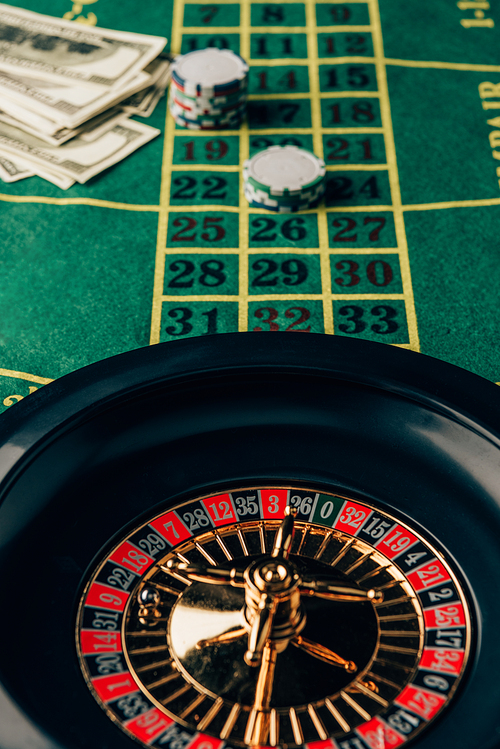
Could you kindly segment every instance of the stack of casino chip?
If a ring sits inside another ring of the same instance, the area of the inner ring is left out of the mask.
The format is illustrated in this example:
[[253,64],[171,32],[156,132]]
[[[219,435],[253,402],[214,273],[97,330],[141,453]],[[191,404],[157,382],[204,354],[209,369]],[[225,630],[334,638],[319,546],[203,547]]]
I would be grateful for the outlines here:
[[243,174],[245,196],[251,205],[280,213],[291,213],[316,207],[322,199],[325,189],[325,162],[306,149],[293,146],[272,146],[257,153],[250,159],[244,163]]
[[238,129],[246,111],[249,66],[239,55],[227,49],[207,48],[207,49],[191,52],[177,58],[173,63],[169,103],[170,111],[178,125],[190,129],[204,130],[217,129]]

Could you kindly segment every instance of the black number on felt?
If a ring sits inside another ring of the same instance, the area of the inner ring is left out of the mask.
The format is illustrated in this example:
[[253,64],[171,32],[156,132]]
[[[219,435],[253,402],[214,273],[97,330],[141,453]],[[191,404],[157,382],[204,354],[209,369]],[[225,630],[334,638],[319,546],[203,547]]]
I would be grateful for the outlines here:
[[266,23],[270,22],[279,23],[284,21],[284,10],[282,6],[278,5],[264,5],[262,8],[262,22]]
[[[396,332],[399,328],[399,324],[394,319],[397,315],[397,310],[388,305],[377,305],[370,310],[371,315],[379,318],[379,322],[371,325],[371,330],[377,334],[384,335]],[[365,310],[361,307],[357,305],[346,305],[339,310],[339,314],[347,318],[347,323],[341,323],[338,327],[341,332],[351,335],[363,332],[367,328],[367,323],[362,320]]]
[[259,55],[267,55],[267,42],[266,37],[258,37],[257,40],[257,50],[256,54]]
[[208,335],[217,333],[217,320],[218,312],[217,308],[213,309],[202,313],[202,316],[207,316],[207,330],[205,334]]
[[251,220],[251,227],[257,227],[262,226],[263,228],[258,231],[251,237],[251,241],[261,241],[272,242],[277,238],[277,233],[265,234],[275,228],[277,224],[275,220],[262,217]]
[[347,318],[348,323],[342,323],[338,326],[340,331],[347,334],[357,334],[363,332],[366,327],[366,323],[361,320],[364,314],[364,309],[356,305],[343,306],[339,311],[339,314]]
[[346,39],[346,50],[345,50],[347,54],[357,55],[365,53],[367,50],[367,40],[365,36],[359,35],[354,36],[347,36]]
[[200,267],[202,272],[199,280],[202,285],[208,287],[216,287],[222,285],[226,280],[226,275],[222,272],[225,267],[223,262],[216,260],[209,260],[201,263]]
[[[215,47],[221,49],[229,49],[229,42],[227,38],[223,36],[212,36],[207,42],[206,47]],[[198,37],[194,36],[187,39],[188,51],[196,51],[198,48]]]
[[[375,117],[372,103],[368,101],[360,101],[350,105],[350,114],[347,119],[357,123],[358,124],[368,124],[374,121]],[[343,124],[345,120],[343,116],[343,109],[341,103],[337,103],[327,106],[331,113],[331,117],[330,124],[336,125]]]
[[197,184],[196,180],[192,177],[188,176],[182,176],[176,177],[173,181],[174,185],[178,185],[181,187],[172,195],[172,199],[193,199],[196,194],[196,188]]
[[[363,66],[354,66],[348,68],[346,81],[349,88],[356,89],[362,88],[368,85],[370,81],[370,79],[366,72],[366,68]],[[337,68],[333,67],[327,70],[328,77],[326,87],[329,88],[339,88],[340,86],[338,79],[338,72]]]
[[398,323],[394,319],[397,315],[397,310],[390,306],[386,305],[380,305],[371,309],[371,314],[380,318],[380,323],[376,323],[371,326],[372,331],[379,334],[384,334],[382,335],[393,333],[397,331],[399,327]]
[[[166,333],[169,335],[187,335],[191,333],[193,329],[193,325],[187,321],[193,318],[193,311],[187,307],[179,307],[169,310],[168,316],[175,320],[176,325],[166,326]],[[206,317],[206,332],[202,335],[208,335],[217,333],[218,311],[217,307],[201,313],[201,317]],[[180,330],[175,326],[180,324]]]
[[213,175],[215,176],[208,177],[203,180],[203,185],[209,186],[209,189],[204,192],[201,196],[202,199],[223,199],[227,196],[227,191],[222,192],[220,191],[227,187],[227,180],[223,178]]
[[352,106],[352,119],[358,123],[367,124],[371,122],[375,119],[375,115],[373,111],[372,103],[367,101],[358,102]]
[[252,287],[267,287],[276,286],[278,283],[278,276],[274,275],[271,279],[266,277],[276,273],[278,270],[278,263],[273,260],[267,259],[260,259],[252,264],[252,269],[258,271],[265,269],[262,273],[253,280]]
[[254,121],[258,124],[267,124],[269,120],[269,112],[268,108],[266,104],[259,104],[255,102],[249,102],[249,106],[248,110],[250,119]]
[[290,259],[283,262],[281,268],[285,276],[283,280],[284,284],[288,286],[296,286],[305,282],[308,276],[308,271],[306,263],[297,259]]
[[363,66],[354,66],[348,68],[347,73],[347,82],[349,87],[359,89],[357,88],[362,88],[368,85],[370,81],[370,79],[366,72],[366,68]]
[[[199,278],[201,285],[208,287],[216,287],[222,285],[226,280],[226,276],[223,271],[225,267],[223,262],[216,260],[208,260],[200,263],[201,274]],[[191,288],[194,283],[194,277],[187,280],[180,279],[187,279],[195,273],[195,264],[187,260],[176,260],[169,266],[169,270],[173,272],[182,271],[172,278],[168,284],[168,288]]]
[[327,182],[328,198],[339,199],[345,199],[352,198],[354,194],[352,187],[353,183],[351,179],[344,177],[335,177]]
[[[269,287],[278,285],[279,279],[278,275],[272,275],[277,273],[279,267],[278,263],[271,259],[263,258],[256,261],[252,264],[252,269],[258,271],[264,271],[252,281],[251,287]],[[303,261],[295,259],[291,259],[281,263],[281,272],[284,274],[283,283],[288,286],[296,286],[301,284],[307,279],[308,275],[307,265]]]
[[207,43],[207,47],[215,47],[221,49],[229,49],[229,42],[226,37],[222,36],[214,36],[209,39]]
[[[305,224],[305,219],[298,217],[286,220],[281,227],[281,232],[284,237],[291,241],[298,241],[306,238],[307,232],[303,224]],[[273,242],[277,237],[277,233],[265,234],[276,228],[278,221],[262,217],[251,220],[251,227],[264,226],[251,237],[251,241],[260,241]]]
[[[327,184],[327,201],[352,198],[354,195],[353,182],[350,178],[339,176],[329,180]],[[359,189],[359,194],[363,194],[372,199],[380,197],[377,180],[375,174],[365,181]]]
[[364,194],[371,198],[379,198],[380,196],[377,180],[375,175],[373,175],[363,184],[359,190],[360,194]]
[[[170,264],[169,270],[173,272],[182,271],[169,281],[168,288],[191,288],[194,283],[194,279],[192,278],[188,280],[186,279],[193,274],[195,270],[195,265],[191,261],[185,260],[177,260]],[[180,280],[185,279],[187,280]]]
[[282,103],[278,105],[278,112],[283,113],[282,120],[285,123],[292,123],[296,115],[300,109],[300,104],[291,102],[289,103]]
[[[251,141],[251,147],[255,149],[264,149],[269,147],[275,144],[270,140],[264,137],[257,137]],[[303,145],[300,140],[291,136],[286,136],[278,140],[278,145],[284,146],[285,145],[293,145],[299,147]]]
[[304,239],[308,233],[302,224],[305,224],[305,219],[298,217],[286,220],[282,225],[281,230],[284,237],[292,241],[298,241]]
[[172,335],[188,335],[193,329],[193,325],[187,321],[193,317],[193,313],[188,307],[178,307],[180,308],[175,308],[168,311],[168,316],[172,318],[176,321],[176,324],[182,326],[179,331],[176,326],[167,326],[166,329],[167,334]]

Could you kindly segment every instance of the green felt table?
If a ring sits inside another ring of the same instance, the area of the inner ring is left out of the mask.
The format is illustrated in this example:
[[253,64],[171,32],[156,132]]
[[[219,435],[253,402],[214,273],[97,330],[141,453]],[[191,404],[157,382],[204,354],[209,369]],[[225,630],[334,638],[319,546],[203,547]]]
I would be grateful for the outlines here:
[[[478,0],[356,0],[352,2],[261,2],[228,0],[201,4],[185,0],[138,3],[134,0],[24,0],[11,4],[110,28],[165,35],[171,52],[180,53],[213,45],[237,50],[250,63],[250,93],[247,119],[238,131],[187,131],[176,127],[163,102],[146,122],[161,129],[162,135],[125,160],[87,183],[64,191],[36,177],[0,188],[1,241],[0,346],[0,406],[5,410],[47,382],[97,360],[138,347],[176,339],[224,332],[284,330],[354,336],[412,349],[457,364],[495,382],[500,381],[498,290],[500,286],[500,7]],[[242,193],[241,164],[251,153],[273,144],[301,144],[326,159],[328,181],[325,202],[317,209],[290,215],[279,215],[249,206]]]

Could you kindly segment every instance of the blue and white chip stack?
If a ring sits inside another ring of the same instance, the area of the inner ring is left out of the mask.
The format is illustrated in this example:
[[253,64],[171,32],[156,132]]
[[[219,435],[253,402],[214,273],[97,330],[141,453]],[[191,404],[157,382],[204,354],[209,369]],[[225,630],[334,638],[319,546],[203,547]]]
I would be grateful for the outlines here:
[[325,166],[324,161],[308,150],[294,146],[272,146],[257,153],[243,164],[244,193],[250,205],[281,213],[291,213],[316,207],[323,197],[325,190]]
[[173,64],[169,100],[170,111],[178,125],[190,129],[202,130],[221,129],[238,129],[246,113],[249,66],[238,54],[226,49],[208,48],[191,52],[176,58]]

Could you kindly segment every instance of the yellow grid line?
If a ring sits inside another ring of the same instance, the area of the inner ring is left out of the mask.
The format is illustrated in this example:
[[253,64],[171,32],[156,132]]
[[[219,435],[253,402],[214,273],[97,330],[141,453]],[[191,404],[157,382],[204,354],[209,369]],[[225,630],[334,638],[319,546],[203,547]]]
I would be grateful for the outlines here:
[[43,385],[48,384],[53,381],[53,379],[39,376],[19,371],[0,368],[0,376],[2,377],[18,379],[24,380],[30,382],[34,382]]
[[382,31],[379,11],[378,0],[369,0],[369,10],[371,22],[373,29],[373,40],[375,55],[378,86],[381,95],[380,100],[380,106],[383,126],[385,131],[385,140],[387,160],[389,169],[389,178],[395,226],[398,243],[401,272],[406,305],[406,311],[410,344],[412,349],[417,351],[420,349],[417,322],[410,269],[408,249],[403,214],[395,145],[384,55]]
[[[275,293],[271,294],[250,294],[246,296],[246,302],[257,301],[287,301],[291,302],[298,301],[324,301],[327,296],[323,293],[299,293],[291,295],[290,293]],[[341,294],[332,292],[328,297],[328,302],[335,301],[392,301],[405,300],[405,295],[396,293],[365,293],[353,294],[345,293]],[[212,302],[237,301],[241,299],[240,294],[231,294],[221,295],[208,294],[178,295],[162,295],[161,300],[171,302],[182,302],[203,301]]]
[[[277,134],[284,135],[307,134],[313,134],[313,127],[301,128],[263,128],[247,129],[248,135],[262,135]],[[370,128],[366,127],[346,127],[342,128],[323,128],[323,134],[383,134],[383,127],[374,127]],[[205,132],[194,130],[190,131],[190,137],[207,137]],[[223,131],[224,138],[231,135],[239,135],[241,131]]]
[[[162,305],[161,297],[163,292],[165,264],[165,253],[168,225],[170,188],[173,156],[175,124],[167,106],[165,126],[165,136],[162,165],[159,215],[155,264],[152,307],[151,319],[150,344],[155,344],[160,342]],[[172,33],[171,48],[174,53],[180,50],[183,3],[179,0],[174,0],[174,4],[172,20]]]
[[[319,80],[316,21],[314,0],[306,0],[306,12],[310,94],[313,142],[313,152],[323,159],[322,126]],[[330,263],[328,248],[328,228],[326,210],[323,204],[318,210],[318,229],[320,252],[320,267],[323,308],[324,330],[326,334],[332,335],[334,331]]]
[[[318,90],[318,98],[322,99],[343,98],[379,98],[379,93],[374,91],[366,91],[368,92],[358,91],[320,92]],[[262,94],[252,94],[248,96],[249,101],[260,100],[293,99],[305,99],[310,98],[310,92],[302,92],[300,93],[296,93]]]
[[[320,248],[278,247],[272,247],[259,247],[247,248],[248,255],[273,254],[320,255]],[[372,248],[353,248],[349,247],[335,248],[329,248],[330,254],[342,256],[348,254],[368,255],[373,254],[398,254],[397,246],[392,247]],[[165,256],[180,254],[204,254],[211,255],[214,253],[214,249],[210,247],[178,246],[180,247],[166,247]],[[240,252],[240,248],[217,248],[217,254],[236,255]]]
[[[266,65],[271,67],[276,66],[284,66],[293,64],[295,66],[303,65],[309,67],[310,63],[309,58],[290,58],[251,58],[251,64]],[[366,56],[334,56],[325,58],[317,58],[317,65],[348,64],[350,63],[355,64],[375,63],[375,58]]]
[[431,69],[442,69],[477,72],[500,72],[500,65],[491,65],[467,63],[460,63],[433,61],[422,61],[384,58],[384,65],[405,67]]
[[171,167],[172,171],[188,171],[186,172],[192,171],[196,172],[203,171],[210,171],[233,172],[239,172],[240,168],[239,165],[226,165],[204,164],[193,164],[189,165],[172,165]]
[[[249,240],[249,205],[243,193],[243,181],[242,168],[243,164],[249,157],[249,143],[250,133],[246,118],[241,125],[240,138],[240,172],[239,195],[240,212],[239,221],[239,288],[238,311],[238,331],[247,332],[249,327],[248,310],[249,260],[248,256]],[[249,0],[240,0],[240,49],[244,60],[250,60],[250,16],[251,10]]]
[[333,166],[327,165],[326,168],[327,172],[344,171],[388,171],[388,164],[373,164],[375,165],[360,164],[352,163],[354,164],[337,165]]
[[130,204],[90,198],[81,197],[69,198],[54,198],[43,196],[24,196],[4,194],[0,194],[0,201],[18,203],[29,203],[34,202],[42,204],[48,204],[65,206],[70,205],[80,205],[100,207],[121,210],[126,210],[140,212],[159,212],[159,206],[153,205]]

